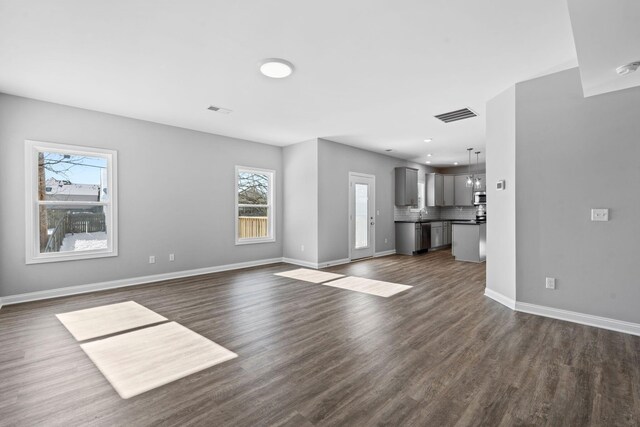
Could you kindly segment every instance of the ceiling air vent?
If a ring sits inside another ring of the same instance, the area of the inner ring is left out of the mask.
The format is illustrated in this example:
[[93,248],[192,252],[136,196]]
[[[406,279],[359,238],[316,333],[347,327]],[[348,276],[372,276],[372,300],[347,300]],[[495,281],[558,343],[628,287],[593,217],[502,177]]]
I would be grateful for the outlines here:
[[224,108],[211,105],[211,106],[208,107],[208,110],[216,112],[222,114],[228,114],[232,112],[232,110]]
[[462,109],[434,116],[440,120],[446,123],[452,122],[469,118],[475,117],[478,115],[471,110],[467,108]]

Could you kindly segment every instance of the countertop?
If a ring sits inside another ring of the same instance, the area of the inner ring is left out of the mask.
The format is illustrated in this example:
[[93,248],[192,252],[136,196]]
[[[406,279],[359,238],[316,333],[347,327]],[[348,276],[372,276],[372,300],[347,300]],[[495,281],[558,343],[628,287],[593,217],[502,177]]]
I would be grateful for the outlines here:
[[422,220],[405,220],[393,221],[396,223],[424,223],[437,222],[448,221],[453,223],[464,224],[470,224],[474,225],[477,224],[486,223],[486,221],[467,220],[445,219],[426,219]]

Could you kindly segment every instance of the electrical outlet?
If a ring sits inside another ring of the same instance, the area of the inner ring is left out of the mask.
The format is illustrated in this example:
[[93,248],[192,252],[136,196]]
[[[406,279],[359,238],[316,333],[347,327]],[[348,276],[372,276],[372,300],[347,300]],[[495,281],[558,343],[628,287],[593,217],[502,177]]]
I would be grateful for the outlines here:
[[381,215],[380,214],[380,210],[377,210],[377,216]]
[[556,279],[551,277],[546,277],[546,288],[549,289],[555,289],[556,285]]
[[608,221],[609,214],[608,209],[604,208],[599,208],[597,209],[591,209],[591,221]]
[[305,248],[304,245],[301,245],[301,252],[304,252]]
[[149,262],[150,264],[154,264],[156,261],[155,256],[149,256]]
[[385,238],[384,241],[385,244],[388,243],[388,238]]
[[172,252],[170,255],[169,253],[169,261],[171,262],[175,261],[175,256]]

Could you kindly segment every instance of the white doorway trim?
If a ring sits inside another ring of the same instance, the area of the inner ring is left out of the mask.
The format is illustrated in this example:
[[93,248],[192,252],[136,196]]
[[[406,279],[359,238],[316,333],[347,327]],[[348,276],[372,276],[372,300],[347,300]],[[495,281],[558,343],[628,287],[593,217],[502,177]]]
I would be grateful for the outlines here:
[[352,201],[353,195],[353,190],[352,186],[354,179],[361,178],[371,179],[372,183],[369,196],[371,209],[371,215],[374,219],[370,222],[374,223],[371,228],[370,239],[370,244],[372,251],[371,257],[375,256],[375,221],[377,220],[375,198],[375,175],[349,171],[349,178],[348,216],[349,232],[349,236],[348,240],[349,250],[349,260],[353,260],[354,240],[353,219],[353,205]]

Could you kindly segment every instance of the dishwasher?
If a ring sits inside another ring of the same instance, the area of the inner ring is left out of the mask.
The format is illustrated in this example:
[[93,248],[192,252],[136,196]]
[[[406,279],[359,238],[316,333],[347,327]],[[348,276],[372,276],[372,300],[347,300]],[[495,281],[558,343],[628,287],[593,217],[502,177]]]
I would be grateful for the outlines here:
[[415,252],[428,251],[431,247],[431,223],[416,223],[415,226]]

